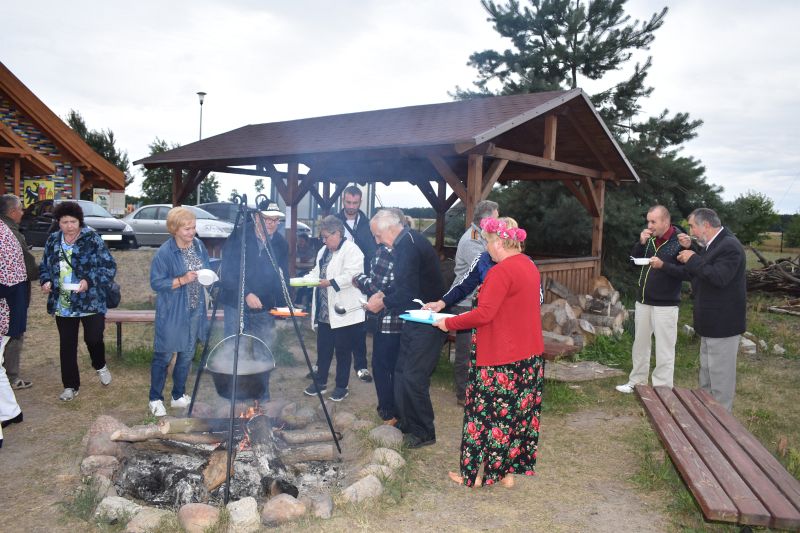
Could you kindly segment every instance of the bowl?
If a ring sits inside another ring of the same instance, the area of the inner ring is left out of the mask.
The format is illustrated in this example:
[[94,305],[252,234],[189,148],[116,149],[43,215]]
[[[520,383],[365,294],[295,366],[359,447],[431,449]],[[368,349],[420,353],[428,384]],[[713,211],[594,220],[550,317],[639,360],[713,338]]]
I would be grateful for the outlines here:
[[424,320],[428,320],[432,318],[433,313],[431,310],[419,309],[409,310],[406,311],[412,318]]
[[650,261],[650,258],[634,258],[632,259],[634,263],[635,264],[639,266],[644,266],[649,265]]
[[200,284],[205,286],[209,286],[219,280],[218,276],[213,270],[207,269],[202,269],[197,271],[197,279]]

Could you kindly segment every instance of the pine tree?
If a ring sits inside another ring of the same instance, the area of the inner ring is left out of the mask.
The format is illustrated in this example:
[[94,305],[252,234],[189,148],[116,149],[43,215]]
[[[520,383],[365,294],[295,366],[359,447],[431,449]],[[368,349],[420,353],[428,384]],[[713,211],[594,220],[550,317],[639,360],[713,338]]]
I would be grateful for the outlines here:
[[[144,204],[172,203],[172,170],[164,166],[152,169],[145,169],[142,189],[143,195],[142,199]],[[213,173],[207,176],[201,183],[201,199],[205,203],[218,201],[219,193],[219,182]],[[157,137],[154,142],[149,145],[150,155],[154,155],[178,148],[181,144],[171,144]],[[187,205],[196,205],[196,192],[193,192],[182,202]]]
[[127,152],[116,148],[116,137],[111,129],[101,130],[89,130],[81,114],[75,110],[70,110],[67,116],[67,124],[97,153],[123,172],[125,176],[125,186],[129,185],[133,182],[134,178],[130,172],[130,164]]

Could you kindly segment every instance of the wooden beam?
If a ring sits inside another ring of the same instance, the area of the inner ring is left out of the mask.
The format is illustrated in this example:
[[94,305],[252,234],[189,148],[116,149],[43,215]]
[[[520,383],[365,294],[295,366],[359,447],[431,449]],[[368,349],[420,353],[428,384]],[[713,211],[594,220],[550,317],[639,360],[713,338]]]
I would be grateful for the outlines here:
[[[297,251],[296,247],[297,235],[297,207],[301,197],[299,193],[300,187],[298,180],[298,162],[290,162],[288,165],[288,178],[287,182],[289,194],[288,196],[293,199],[291,200],[290,225],[293,231],[287,231],[288,253],[288,260],[289,276],[296,276],[296,261]],[[286,304],[291,305],[291,301]]]
[[436,230],[435,245],[436,249],[440,251],[443,249],[444,245],[446,214],[448,207],[446,207],[446,183],[443,181],[438,181],[438,199],[440,208],[437,209],[436,222]]
[[467,196],[467,189],[465,188],[463,183],[442,157],[437,155],[429,155],[428,159],[440,175],[463,202],[466,202]]
[[179,196],[179,191],[182,184],[182,170],[178,168],[173,168],[172,191],[172,202],[173,206],[177,206],[181,205],[181,199]]
[[22,155],[26,153],[26,151],[20,148],[8,147],[0,146],[0,154],[6,154],[11,155],[18,156]]
[[[608,171],[612,168],[607,159],[603,154],[596,142],[591,138],[577,122],[572,113],[566,112],[564,115],[572,128],[573,128],[584,143],[589,149],[598,161],[604,170]],[[617,182],[619,182],[615,175],[612,179]]]
[[[442,209],[442,204],[441,204],[437,195],[434,191],[429,182],[422,179],[413,181],[412,183],[417,186],[433,208],[438,212]],[[442,180],[441,184],[445,184]]]
[[480,198],[482,192],[483,176],[483,155],[471,154],[468,157],[467,180],[467,198],[465,202],[465,228],[471,225],[476,205]]
[[5,169],[5,165],[3,164],[1,165],[0,166],[0,195],[5,194],[7,193],[6,180]]
[[554,114],[545,115],[544,124],[544,148],[542,158],[553,161],[556,159],[557,120],[557,116]]
[[289,189],[284,179],[279,176],[269,176],[276,189],[278,193],[286,204],[288,205],[291,203],[291,199]]
[[602,172],[596,169],[592,169],[576,165],[547,159],[529,154],[501,148],[491,145],[487,150],[486,155],[501,159],[505,159],[524,164],[580,176],[587,176],[596,179],[602,179]]
[[[594,194],[599,208],[599,212],[597,216],[593,217],[592,232],[592,256],[602,258],[603,232],[604,218],[605,181],[599,180],[594,182]],[[602,259],[597,264],[595,268],[595,277],[601,275],[601,267]],[[593,184],[590,181],[590,186]]]
[[21,161],[18,159],[14,159],[12,166],[13,178],[13,188],[15,196],[20,196],[21,192],[22,185],[21,172]]
[[491,164],[484,179],[483,188],[479,199],[483,200],[487,198],[495,184],[508,164],[508,160],[502,159],[495,159]]
[[587,211],[591,214],[591,208],[589,202],[586,198],[584,191],[571,179],[564,179],[563,182],[565,185]]
[[602,208],[599,204],[599,200],[596,194],[592,181],[586,177],[582,177],[580,181],[586,194],[586,198],[589,204],[589,208],[591,216],[599,216]]
[[444,205],[445,209],[446,210],[450,209],[459,199],[455,192],[452,192],[447,198],[447,199]]

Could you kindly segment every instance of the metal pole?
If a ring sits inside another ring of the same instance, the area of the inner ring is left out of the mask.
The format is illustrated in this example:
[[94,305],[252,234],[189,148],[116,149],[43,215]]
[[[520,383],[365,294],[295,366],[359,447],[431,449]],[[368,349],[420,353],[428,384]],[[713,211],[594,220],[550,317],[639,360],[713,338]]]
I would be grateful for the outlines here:
[[[198,94],[200,107],[199,132],[199,140],[202,140],[202,127],[203,107],[204,99],[207,93],[201,91],[196,93]],[[197,194],[196,205],[199,205],[201,202],[201,185],[202,184],[198,183],[197,188]]]

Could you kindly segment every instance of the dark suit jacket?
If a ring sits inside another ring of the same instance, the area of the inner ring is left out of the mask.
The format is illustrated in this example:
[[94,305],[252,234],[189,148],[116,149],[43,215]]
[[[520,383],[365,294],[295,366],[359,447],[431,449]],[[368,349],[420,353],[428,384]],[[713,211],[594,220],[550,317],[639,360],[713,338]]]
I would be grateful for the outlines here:
[[705,337],[718,338],[730,337],[744,332],[746,328],[746,261],[744,249],[736,237],[724,227],[707,249],[702,249],[686,263],[686,270],[691,278],[694,301],[694,328],[698,334]]
[[393,243],[392,254],[394,265],[394,280],[385,292],[384,303],[387,309],[393,314],[401,314],[409,309],[418,309],[419,305],[412,302],[413,298],[418,298],[425,302],[438,301],[445,292],[444,280],[439,267],[440,263],[437,252],[426,238],[417,231],[405,228]]

